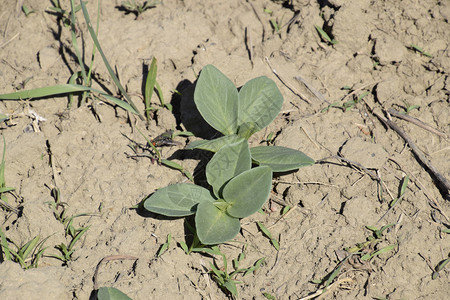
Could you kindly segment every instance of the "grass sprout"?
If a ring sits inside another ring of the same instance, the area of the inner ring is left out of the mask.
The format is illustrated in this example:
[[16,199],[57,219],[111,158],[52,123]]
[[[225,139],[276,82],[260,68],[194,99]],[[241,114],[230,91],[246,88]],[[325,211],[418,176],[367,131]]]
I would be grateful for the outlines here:
[[159,257],[164,253],[167,251],[170,246],[170,244],[172,240],[172,238],[171,234],[168,234],[167,237],[167,241],[163,244],[162,244],[157,253],[157,257]]
[[421,53],[421,54],[430,58],[433,58],[433,55],[427,52],[421,47],[417,45],[413,44],[411,44],[409,48],[417,52]]
[[41,257],[43,256],[44,252],[47,248],[44,248],[43,246],[48,237],[40,241],[40,237],[38,235],[29,241],[22,246],[19,246],[11,240],[11,243],[15,246],[16,250],[11,249],[8,242],[8,240],[0,227],[0,248],[3,253],[6,260],[13,261],[19,263],[23,269],[36,268]]
[[442,271],[445,267],[450,261],[450,254],[449,252],[449,257],[443,260],[435,267],[435,271],[433,272],[432,277],[433,280],[439,277],[439,272]]
[[219,256],[222,258],[222,262],[223,266],[220,268],[216,259],[214,259],[214,263],[210,263],[211,270],[210,272],[213,279],[225,293],[234,297],[238,297],[237,286],[239,284],[243,283],[235,278],[240,274],[245,276],[259,269],[264,262],[266,258],[261,258],[256,261],[252,266],[244,268],[240,267],[241,262],[245,257],[245,246],[241,254],[239,254],[237,258],[232,260],[232,263],[234,271],[229,272],[228,267],[228,262],[226,256],[220,250],[218,246],[213,246],[210,248],[204,248],[201,252],[209,254],[215,256]]
[[51,194],[55,201],[53,202],[46,202],[53,210],[54,215],[58,221],[62,223],[65,227],[65,232],[66,236],[70,236],[72,241],[67,245],[63,243],[54,247],[61,251],[61,255],[57,255],[53,254],[47,256],[52,257],[60,260],[66,263],[72,259],[72,255],[74,251],[74,247],[78,240],[86,233],[90,226],[85,227],[75,228],[73,224],[75,218],[86,216],[91,216],[98,215],[98,213],[82,213],[70,216],[66,216],[67,212],[65,208],[66,205],[67,204],[61,201],[61,194],[59,188],[54,188],[51,190]]
[[322,39],[323,40],[328,43],[328,44],[333,45],[338,43],[339,42],[334,39],[333,39],[319,26],[315,25],[316,30],[317,30],[320,35]]
[[122,8],[128,13],[132,13],[136,15],[136,19],[138,19],[142,13],[149,9],[156,7],[156,5],[160,3],[157,1],[149,2],[151,1],[144,1],[143,3],[139,1],[131,0],[127,0],[129,1],[122,2],[121,8]]
[[28,6],[24,4],[23,6],[22,4],[22,10],[26,17],[28,17],[30,14],[35,13],[35,10],[30,7],[28,7]]
[[271,233],[270,232],[265,226],[265,225],[260,222],[257,222],[257,225],[260,230],[270,241],[274,248],[278,251],[280,250],[280,246],[278,241],[274,238],[273,238]]

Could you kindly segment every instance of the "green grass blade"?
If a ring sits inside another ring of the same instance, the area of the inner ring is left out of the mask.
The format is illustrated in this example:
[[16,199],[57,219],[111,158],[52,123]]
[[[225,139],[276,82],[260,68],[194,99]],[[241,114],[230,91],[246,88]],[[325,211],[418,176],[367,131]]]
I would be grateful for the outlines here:
[[109,95],[105,93],[95,89],[91,89],[91,91],[94,91],[100,93],[101,97],[102,96],[111,102],[117,105],[125,110],[135,114],[139,116],[139,112],[135,110],[133,106],[132,106],[128,103],[124,101]]
[[87,91],[91,91],[100,94],[108,100],[126,110],[132,113],[137,114],[139,113],[128,103],[124,101],[117,98],[111,96],[102,91],[92,88],[76,84],[61,84],[63,85],[58,85],[27,90],[6,94],[0,94],[0,100],[10,100],[33,99],[52,96],[58,95],[74,93]]
[[1,187],[0,190],[0,194],[3,193],[13,191],[16,189],[12,187]]
[[326,281],[324,287],[323,292],[325,292],[327,287],[331,284],[334,279],[338,276],[342,267],[344,263],[350,256],[349,254],[340,264],[339,262],[339,264],[333,271]]
[[[68,83],[71,84],[76,84],[76,79],[81,76],[81,72],[74,72],[69,79]],[[74,96],[73,93],[71,93],[68,95],[69,99],[68,108],[70,109],[73,105],[74,100]]]
[[5,176],[4,178],[5,166],[5,161],[6,145],[6,141],[4,135],[2,135],[3,141],[3,149],[2,160],[0,166],[0,187],[4,188],[6,187]]
[[375,252],[368,254],[365,255],[361,257],[361,260],[365,261],[369,260],[374,257],[383,253],[393,250],[397,245],[398,244],[391,244],[393,245],[389,245]]
[[1,249],[3,252],[5,256],[5,259],[11,261],[12,259],[12,258],[8,244],[6,240],[6,237],[3,232],[1,228],[0,229],[0,243]]
[[19,250],[19,254],[22,258],[23,260],[27,260],[26,259],[34,249],[38,243],[40,238],[41,237],[37,236],[32,240],[30,241],[26,244]]
[[242,275],[245,276],[255,271],[260,268],[260,267],[265,261],[265,257],[258,259],[254,264],[254,265],[246,269],[244,274]]
[[272,238],[270,241],[271,243],[278,252],[280,250],[280,246],[278,241],[276,239]]
[[58,85],[33,89],[29,90],[25,90],[7,94],[0,94],[0,100],[13,100],[32,99],[45,97],[63,94],[81,92],[91,89],[89,87],[73,84],[61,84],[63,85]]
[[273,239],[273,238],[270,232],[262,223],[258,222],[257,223],[257,224],[262,233],[267,236],[269,239]]
[[404,179],[402,183],[400,194],[400,197],[404,195],[406,191],[409,180],[409,175],[407,175]]
[[155,57],[153,57],[148,74],[147,75],[144,94],[145,108],[145,113],[147,118],[147,122],[151,121],[150,120],[150,111],[152,110],[151,103],[151,98],[153,94],[154,86],[155,88],[157,69],[157,61]]
[[333,44],[333,41],[332,40],[326,32],[320,27],[316,25],[315,26],[316,30],[317,30],[322,38],[322,39],[331,44]]
[[160,86],[158,82],[159,81],[155,81],[155,87],[159,98],[161,103],[161,106],[165,107],[171,111],[172,111],[173,107],[170,103],[165,104],[164,98],[161,87]]
[[85,85],[89,85],[86,74],[85,67],[78,45],[76,34],[76,27],[75,29],[76,24],[75,13],[75,9],[74,0],[70,0],[71,7],[71,11],[70,15],[71,19],[71,31],[72,45],[74,49],[78,62],[81,68],[81,72],[83,79]]
[[84,3],[82,1],[81,4],[82,10],[85,18],[88,29],[89,32],[99,52],[108,71],[115,84],[127,101],[131,106],[137,113],[141,120],[145,120],[144,119],[139,111],[123,87],[115,74],[106,58],[106,57],[100,45],[96,35],[93,28],[92,27],[89,15],[86,7]]
[[75,244],[81,237],[90,227],[91,226],[86,226],[88,227],[85,227],[79,232],[78,233],[73,239],[69,245],[68,251],[72,251],[73,248]]
[[[97,48],[95,43],[93,46],[93,47],[91,55],[91,59],[89,68],[87,76],[87,82],[91,83],[91,76],[93,68],[94,60]],[[99,28],[100,16],[101,6],[100,8],[101,2],[102,1],[98,1],[97,16],[96,31],[95,29],[96,36],[98,36]],[[74,9],[76,9],[75,13],[76,12],[81,9],[81,6],[79,5]]]
[[178,243],[183,250],[186,254],[189,254],[189,250],[187,244],[183,241],[181,241]]

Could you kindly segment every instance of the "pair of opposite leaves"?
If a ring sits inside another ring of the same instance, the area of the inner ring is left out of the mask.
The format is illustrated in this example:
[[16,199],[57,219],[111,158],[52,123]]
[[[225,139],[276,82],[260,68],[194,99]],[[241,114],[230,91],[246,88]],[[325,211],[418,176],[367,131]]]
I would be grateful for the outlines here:
[[[191,142],[185,149],[199,149],[216,152],[225,145],[235,143],[248,138],[254,133],[264,128],[272,122],[278,114],[283,102],[283,98],[275,83],[270,79],[264,76],[258,77],[250,80],[238,91],[232,82],[222,73],[212,65],[208,65],[203,68],[196,85],[194,100],[198,110],[207,123],[224,135],[224,136],[211,140],[199,140]],[[314,164],[313,160],[300,151],[280,146],[257,146],[250,149],[253,162],[259,165],[266,165],[271,167],[273,172],[283,172]]]
[[186,183],[174,184],[158,190],[144,202],[144,208],[150,211],[168,216],[178,217],[196,214],[195,219],[197,234],[202,244],[218,244],[232,239],[240,230],[240,219],[251,215],[260,209],[267,199],[271,190],[272,170],[267,166],[261,166],[251,169],[251,158],[247,140],[222,147],[213,157],[206,167],[206,175],[208,183],[213,187],[213,193],[203,187]]

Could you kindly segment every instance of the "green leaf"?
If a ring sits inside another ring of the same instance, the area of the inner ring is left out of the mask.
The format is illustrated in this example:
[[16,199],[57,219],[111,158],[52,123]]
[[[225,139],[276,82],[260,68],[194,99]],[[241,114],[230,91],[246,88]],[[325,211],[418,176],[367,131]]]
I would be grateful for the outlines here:
[[171,168],[178,170],[183,171],[184,169],[181,165],[173,161],[166,159],[161,159],[161,163]]
[[257,225],[263,234],[267,236],[269,239],[273,239],[273,238],[270,232],[265,226],[265,225],[260,222],[257,222]]
[[126,295],[126,294],[115,288],[111,287],[100,287],[97,294],[97,299],[100,300],[132,300],[131,298]]
[[22,258],[24,260],[27,258],[37,245],[40,238],[41,237],[37,236],[32,240],[30,241],[26,244],[19,250],[19,254]]
[[270,294],[271,293],[264,292],[263,295],[266,299],[272,300],[276,300],[276,297]]
[[323,40],[331,44],[335,44],[338,42],[335,40],[330,38],[328,34],[320,27],[316,25],[315,26],[316,30],[318,31]]
[[124,101],[111,96],[102,91],[88,87],[80,85],[74,84],[61,84],[63,85],[58,85],[27,90],[25,90],[7,94],[0,94],[0,100],[13,100],[30,99],[30,100],[38,98],[53,96],[57,95],[74,93],[86,91],[90,91],[98,93],[105,98],[115,104],[126,110],[131,112],[135,114],[140,114],[131,105]]
[[238,129],[238,133],[237,131],[238,136],[243,138],[247,140],[256,132],[260,130],[255,122],[247,122],[247,123],[241,124]]
[[133,110],[143,121],[144,119],[135,105],[121,84],[115,73],[112,69],[100,45],[94,30],[91,24],[90,17],[84,2],[82,0],[80,3],[83,13],[87,26],[89,32],[93,41],[97,48],[101,56],[110,76],[115,84],[122,94],[126,99],[128,103],[133,109]]
[[200,113],[205,120],[209,124],[215,129],[225,135],[236,133],[237,127],[238,91],[232,82],[222,73],[215,67],[211,65],[207,65],[202,70],[196,85],[194,96],[194,101]]
[[211,202],[203,202],[198,205],[195,220],[198,238],[202,243],[207,245],[223,243],[235,237],[238,233],[240,229],[240,224],[239,219],[231,217],[224,211],[220,210]]
[[249,148],[246,140],[241,140],[240,142],[224,146],[216,153],[206,166],[206,177],[208,182],[213,188],[214,193],[218,198],[222,198],[221,195],[224,184],[234,177],[251,168],[251,161]]
[[361,261],[362,259],[364,261],[369,260],[374,257],[383,253],[393,250],[397,245],[398,244],[391,244],[393,245],[389,245],[375,252],[371,253],[369,253],[361,257]]
[[264,128],[273,121],[280,111],[283,103],[283,97],[274,81],[264,76],[253,79],[249,81],[239,90],[238,127],[247,127],[248,133],[251,134]]
[[229,203],[230,205],[227,210],[230,215],[236,218],[244,218],[254,213],[259,210],[268,198],[270,193],[272,180],[272,171],[270,167],[264,166],[260,166],[244,172],[230,180],[225,186],[223,190],[223,194],[225,201]]
[[238,142],[244,139],[234,134],[231,135],[228,135],[211,140],[198,140],[190,143],[186,148],[187,149],[199,149],[214,152],[216,152],[221,148],[226,145]]
[[232,280],[226,280],[223,285],[225,289],[229,291],[232,295],[232,296],[236,297],[238,293],[237,290],[236,282]]
[[145,107],[146,119],[147,117],[147,122],[149,122],[151,118],[150,113],[151,109],[151,99],[155,85],[156,81],[157,67],[157,61],[155,57],[153,57],[147,77],[145,85],[144,95]]
[[56,95],[70,93],[86,91],[90,90],[90,88],[84,86],[72,84],[61,84],[63,85],[58,85],[47,87],[38,88],[29,90],[24,90],[12,93],[6,94],[0,94],[0,100],[13,100],[30,99],[39,98]]
[[278,146],[258,146],[250,149],[251,154],[252,158],[257,164],[262,165],[270,166],[273,172],[282,172],[289,171],[297,169],[301,167],[309,166],[313,165],[315,161],[300,151],[284,147]]
[[1,228],[0,226],[0,250],[2,250],[4,254],[4,259],[11,261],[12,259],[12,258],[9,247],[7,242],[6,237]]
[[143,207],[149,211],[167,216],[178,217],[191,215],[195,213],[197,204],[204,202],[208,202],[212,203],[214,199],[208,190],[202,187],[196,185],[184,183],[167,186],[158,190],[144,201]]
[[179,244],[182,249],[183,249],[186,254],[189,254],[189,250],[187,245],[184,241],[180,241]]

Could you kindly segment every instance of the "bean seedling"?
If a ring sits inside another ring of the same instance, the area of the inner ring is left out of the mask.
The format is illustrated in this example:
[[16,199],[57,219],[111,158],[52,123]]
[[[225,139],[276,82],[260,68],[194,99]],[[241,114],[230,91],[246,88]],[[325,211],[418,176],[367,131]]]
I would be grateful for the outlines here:
[[[200,74],[194,94],[194,101],[201,115],[215,129],[224,134],[222,138],[192,142],[189,149],[198,148],[216,152],[206,166],[206,179],[211,188],[185,183],[170,185],[157,191],[145,200],[143,205],[146,210],[171,217],[181,217],[195,214],[196,236],[200,243],[207,245],[223,243],[235,237],[240,229],[240,219],[251,215],[259,210],[268,198],[271,188],[272,172],[279,172],[293,170],[300,167],[315,164],[313,160],[298,150],[275,146],[261,146],[250,148],[247,139],[256,132],[264,128],[272,122],[280,111],[283,100],[282,95],[273,81],[266,77],[258,77],[246,83],[239,91],[228,78],[212,65],[206,65]],[[260,165],[252,169],[252,163]]]

